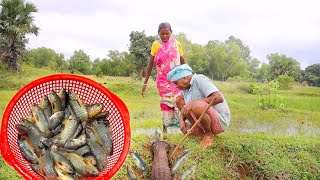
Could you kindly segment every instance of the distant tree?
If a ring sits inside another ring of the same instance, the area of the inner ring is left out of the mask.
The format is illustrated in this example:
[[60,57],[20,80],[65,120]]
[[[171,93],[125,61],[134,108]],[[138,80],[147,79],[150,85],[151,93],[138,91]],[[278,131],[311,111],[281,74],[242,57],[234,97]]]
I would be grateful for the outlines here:
[[91,65],[90,58],[83,50],[79,50],[74,52],[73,56],[71,56],[69,61],[70,71],[73,73],[77,72],[77,71],[83,74],[90,74],[91,72]]
[[101,62],[99,58],[97,58],[93,61],[92,66],[92,74],[97,75],[95,76],[99,77],[103,75],[103,73],[100,66],[101,66]]
[[56,68],[54,69],[60,72],[65,72],[69,70],[69,65],[67,61],[65,60],[64,55],[60,53],[59,56],[60,57],[56,59],[56,64],[54,68]]
[[307,67],[306,66],[305,72],[313,74],[316,76],[320,77],[320,64],[314,64],[312,65],[311,65]]
[[145,69],[148,63],[148,61],[150,57],[151,46],[153,42],[156,38],[151,36],[147,37],[144,31],[140,32],[136,31],[132,31],[129,36],[130,36],[130,44],[129,49],[130,53],[134,55],[135,59],[135,63],[137,68],[140,68],[136,70],[139,71],[140,71],[140,76],[144,76],[145,74]]
[[248,46],[244,44],[241,40],[233,36],[231,36],[224,42],[227,44],[236,43],[238,46],[240,50],[240,59],[246,61],[248,63],[249,63],[250,57],[250,50]]
[[248,66],[246,62],[240,58],[240,49],[239,47],[235,42],[227,44],[217,41],[209,41],[205,47],[206,51],[206,55],[205,56],[208,62],[208,65],[205,70],[205,74],[212,78],[216,78],[220,80],[225,80],[229,77],[239,76],[244,77],[248,77],[249,73],[248,68]]
[[107,75],[112,75],[112,66],[111,62],[112,63],[109,59],[105,58],[104,59],[103,58],[99,64],[100,69],[102,72],[102,74]]
[[320,64],[315,64],[308,66],[305,70],[305,78],[309,85],[314,86],[320,86]]
[[[219,60],[222,60],[221,56],[222,58],[221,52],[224,52],[226,48],[224,45],[223,47],[219,41],[208,41],[208,43],[204,46],[205,52],[205,57],[207,64],[207,65],[204,69],[204,74],[210,77],[212,79],[217,78],[222,75],[221,74],[219,70],[218,63]],[[224,48],[220,51],[218,50],[222,48]]]
[[187,59],[192,47],[191,48],[192,44],[191,41],[188,39],[186,34],[184,33],[180,33],[182,32],[175,34],[174,33],[174,37],[181,43],[182,49],[183,49],[185,58]]
[[194,72],[204,74],[205,72],[205,70],[209,63],[208,62],[206,59],[206,54],[205,50],[202,45],[196,44],[192,44],[189,52],[186,56],[186,60],[187,62],[192,68]]
[[205,69],[205,68],[208,64],[208,63],[205,58],[205,50],[202,46],[198,44],[194,44],[188,39],[186,34],[181,32],[174,35],[174,37],[181,43],[184,54],[186,61],[192,68],[194,72],[199,73],[204,73]]
[[124,58],[123,63],[124,61],[123,66],[125,72],[126,70],[125,76],[131,76],[134,72],[135,74],[135,69],[137,69],[136,64],[135,66],[134,59],[135,59],[133,55],[127,52],[124,52]]
[[267,59],[269,60],[270,70],[272,78],[275,79],[279,76],[281,75],[285,75],[285,74],[297,80],[299,76],[300,72],[300,65],[295,59],[288,57],[287,57],[284,55],[279,55],[278,53],[274,53],[274,54],[267,55]]
[[14,70],[17,70],[18,68],[17,58],[22,52],[25,48],[25,44],[27,43],[28,39],[26,38],[26,34],[33,34],[38,35],[39,28],[34,24],[34,18],[31,14],[37,12],[37,8],[35,4],[31,3],[25,3],[24,0],[1,0],[0,5],[1,5],[0,20],[0,54],[5,60],[9,67]]
[[256,73],[255,79],[256,79],[261,82],[272,80],[271,79],[270,66],[268,64],[264,63],[263,62],[261,66],[257,71],[257,75]]
[[64,59],[64,58],[63,54],[59,54],[57,53],[53,50],[49,48],[43,47],[40,48],[32,49],[26,52],[23,57],[22,60],[28,63],[30,63],[37,67],[41,68],[42,67],[48,67],[54,70],[61,71],[67,70],[68,68],[67,63]]
[[249,70],[251,74],[251,78],[255,79],[257,75],[259,68],[259,66],[261,62],[256,58],[250,58],[249,63]]
[[[130,57],[129,56],[127,52],[120,52],[116,50],[114,51],[109,51],[108,57],[111,62],[111,69],[110,69],[114,77],[115,76],[129,76],[132,72],[133,68],[135,68],[134,62],[133,61],[132,56]],[[127,59],[125,58],[131,58],[131,59]]]

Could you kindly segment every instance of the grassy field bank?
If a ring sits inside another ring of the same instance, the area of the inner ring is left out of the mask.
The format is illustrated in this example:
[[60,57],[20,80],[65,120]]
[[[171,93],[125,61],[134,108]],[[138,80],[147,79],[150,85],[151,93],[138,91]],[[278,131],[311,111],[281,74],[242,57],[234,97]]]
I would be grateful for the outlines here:
[[[200,140],[196,138],[187,138],[176,157],[182,154],[182,150],[187,149],[192,153],[182,170],[178,172],[179,176],[193,163],[197,163],[196,179],[237,179],[241,178],[256,179],[320,179],[320,88],[295,85],[292,90],[280,91],[280,95],[284,105],[282,109],[263,110],[258,107],[259,96],[248,93],[250,83],[224,82],[214,82],[224,95],[231,109],[232,117],[230,128],[224,133],[215,137],[214,145],[205,151],[198,146]],[[130,113],[132,134],[131,147],[131,152],[139,152],[146,161],[148,169],[151,170],[152,156],[150,152],[150,144],[154,140],[153,136],[135,131],[140,128],[151,129],[161,126],[161,116],[158,97],[155,82],[150,81],[145,99],[140,96],[142,81],[133,80],[129,77],[109,77],[97,78],[89,75],[89,77],[105,86],[111,91],[119,96],[127,105]],[[47,70],[39,70],[35,75],[35,69],[25,66],[19,74],[10,74],[0,80],[0,113],[1,117],[6,106],[13,95],[23,86],[33,80],[45,75],[54,74],[54,72]],[[0,158],[0,179],[22,179],[17,173]],[[142,174],[133,163],[133,158],[129,154],[125,163],[131,165],[141,179],[150,179],[150,173]],[[171,151],[183,136],[182,134],[165,135],[172,146]],[[113,179],[126,179],[126,171],[123,166]]]

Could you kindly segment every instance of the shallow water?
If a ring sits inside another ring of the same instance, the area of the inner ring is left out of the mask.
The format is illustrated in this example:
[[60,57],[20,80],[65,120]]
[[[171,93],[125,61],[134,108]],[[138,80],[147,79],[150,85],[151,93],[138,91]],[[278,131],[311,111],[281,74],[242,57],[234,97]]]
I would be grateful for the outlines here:
[[[155,135],[155,132],[157,128],[152,128],[146,129],[142,128],[138,128],[132,131],[134,132],[131,133],[136,134],[146,134],[151,136]],[[180,133],[182,134],[181,130],[179,128],[173,127],[168,127],[167,130],[167,134],[180,134]]]
[[311,136],[320,135],[320,128],[309,125],[289,125],[285,126],[285,125],[280,126],[269,124],[264,124],[262,125],[258,125],[249,127],[241,128],[237,128],[230,130],[233,131],[239,131],[242,133],[248,133],[263,132],[278,135],[282,134],[289,135],[298,135],[296,134]]
[[[234,131],[242,133],[257,133],[262,132],[277,135],[289,135],[291,136],[301,134],[299,135],[313,136],[320,135],[320,128],[309,125],[290,125],[284,126],[286,125],[279,126],[272,124],[265,124],[255,125],[251,124],[249,127],[231,128],[226,131],[233,132],[235,132]],[[147,129],[141,128],[140,128],[133,130],[133,132],[131,133],[138,134],[146,134],[152,136],[154,136],[157,128],[151,128]],[[167,134],[178,134],[182,133],[179,128],[173,127],[169,127],[167,130]]]

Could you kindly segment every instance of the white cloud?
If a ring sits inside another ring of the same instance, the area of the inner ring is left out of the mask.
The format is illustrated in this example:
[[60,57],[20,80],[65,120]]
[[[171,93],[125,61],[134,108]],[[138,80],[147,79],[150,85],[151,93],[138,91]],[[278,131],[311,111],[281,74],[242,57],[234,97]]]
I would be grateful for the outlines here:
[[253,56],[266,62],[266,55],[272,53],[281,53],[293,58],[300,62],[302,68],[315,63],[320,63],[320,33],[320,13],[317,0],[294,1],[284,0],[280,1],[276,0],[250,1],[246,0],[226,0],[222,1],[216,0],[179,1],[165,0],[153,2],[146,0],[111,0],[107,1],[95,0],[89,1],[63,0],[49,1],[31,0],[39,7],[39,12],[35,14],[36,23],[41,29],[39,37],[30,36],[29,47],[34,48],[44,46],[55,50],[69,57],[76,50],[82,49],[93,58],[105,58],[109,50],[126,51],[129,43],[129,35],[131,31],[145,31],[147,35],[156,35],[158,24],[164,21],[170,22],[174,32],[184,32],[193,43],[205,44],[210,40],[216,40],[223,41],[232,35],[240,39],[250,47]]

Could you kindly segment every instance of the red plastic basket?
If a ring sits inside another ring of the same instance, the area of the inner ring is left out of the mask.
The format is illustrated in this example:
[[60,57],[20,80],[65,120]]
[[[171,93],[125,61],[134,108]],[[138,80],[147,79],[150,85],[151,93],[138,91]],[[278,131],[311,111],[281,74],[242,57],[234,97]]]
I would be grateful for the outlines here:
[[121,99],[112,93],[103,86],[94,81],[84,77],[70,74],[57,74],[44,77],[36,80],[30,83],[17,92],[17,93],[10,101],[3,115],[0,139],[1,153],[4,160],[26,179],[43,179],[31,169],[30,164],[22,157],[17,144],[17,137],[18,133],[15,128],[15,124],[19,123],[20,118],[26,117],[31,110],[31,106],[33,102],[38,104],[43,96],[49,94],[51,90],[58,92],[62,87],[68,90],[73,90],[86,103],[91,104],[99,102],[104,103],[104,111],[109,111],[108,119],[112,128],[113,137],[113,155],[108,158],[109,162],[106,169],[100,173],[98,177],[87,179],[110,179],[120,168],[125,160],[129,150],[130,144],[130,118],[128,110],[126,106]]

